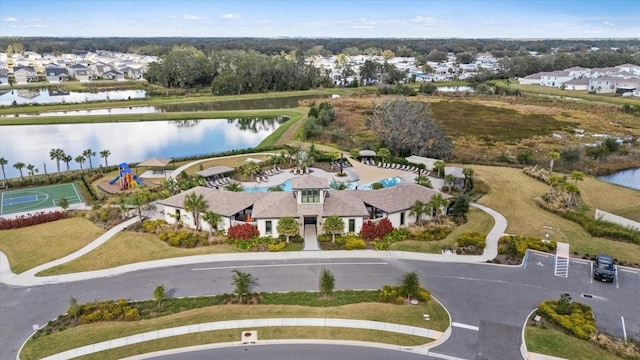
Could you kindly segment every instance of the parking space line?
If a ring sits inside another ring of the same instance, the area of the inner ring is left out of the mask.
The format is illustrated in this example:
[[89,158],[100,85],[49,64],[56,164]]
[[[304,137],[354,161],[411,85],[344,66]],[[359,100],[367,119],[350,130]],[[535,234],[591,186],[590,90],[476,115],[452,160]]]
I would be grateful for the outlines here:
[[479,331],[479,327],[471,325],[456,322],[452,322],[451,325],[451,326],[461,328],[477,331]]
[[429,351],[427,353],[428,356],[433,357],[439,358],[447,360],[464,360],[464,359],[456,357],[438,353],[437,353]]
[[623,330],[624,342],[627,343],[627,337],[625,323],[624,318],[625,317],[621,316],[622,326]]
[[617,267],[615,267],[615,274],[616,288],[619,288],[619,272],[617,271]]
[[590,275],[589,273],[590,278],[590,282],[592,285],[593,281],[593,264],[591,261],[590,266]]
[[639,272],[635,271],[626,269],[619,269],[619,270],[629,273],[636,274]]
[[571,259],[570,261],[575,263],[584,264],[588,264],[591,262],[584,260]]

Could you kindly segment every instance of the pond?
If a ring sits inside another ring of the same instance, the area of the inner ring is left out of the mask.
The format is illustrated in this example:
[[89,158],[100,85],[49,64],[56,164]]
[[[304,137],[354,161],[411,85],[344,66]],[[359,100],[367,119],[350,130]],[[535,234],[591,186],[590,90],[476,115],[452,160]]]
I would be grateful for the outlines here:
[[[358,181],[354,181],[346,183],[347,187],[347,190],[355,190],[356,188],[359,190],[372,190],[372,183],[367,184],[359,185]],[[393,177],[385,179],[378,181],[382,183],[384,188],[392,187],[396,186],[400,184],[402,180],[398,177]],[[271,187],[249,187],[244,190],[246,192],[268,192]],[[292,187],[290,178],[283,183],[279,185],[283,191],[292,191]]]
[[301,100],[315,98],[325,98],[330,95],[319,95],[269,98],[267,94],[267,98],[224,101],[195,102],[155,106],[140,106],[104,108],[100,109],[57,111],[22,114],[10,114],[0,115],[0,117],[18,117],[59,116],[76,116],[99,115],[118,115],[175,112],[208,111],[252,110],[255,109],[281,109],[298,107],[298,101]]
[[632,169],[620,171],[613,174],[607,176],[603,176],[599,177],[600,180],[611,183],[627,187],[638,190],[640,190],[640,168]]
[[[79,169],[79,165],[74,159],[86,149],[91,149],[98,154],[91,159],[94,167],[104,164],[104,159],[100,158],[100,151],[109,149],[110,155],[107,159],[109,164],[138,162],[151,157],[163,157],[168,158],[213,153],[231,150],[255,147],[283,123],[288,119],[284,117],[268,118],[219,119],[205,120],[159,121],[120,123],[7,126],[0,127],[0,156],[8,160],[5,170],[7,177],[19,177],[19,172],[12,165],[18,162],[35,165],[39,172],[44,174],[45,166],[48,173],[56,172],[56,163],[48,157],[51,149],[59,148],[74,158],[69,164],[71,169]],[[66,170],[66,164],[62,161],[60,165],[62,171]],[[82,166],[88,169],[88,161]],[[27,171],[23,168],[23,174],[27,176]]]
[[438,91],[443,92],[472,92],[475,90],[471,87],[467,86],[446,86],[442,87],[438,87]]
[[0,91],[0,106],[22,105],[33,104],[52,104],[79,103],[95,101],[138,99],[146,97],[146,91],[142,90],[120,90],[93,92],[69,92],[62,90],[45,89],[13,89]]

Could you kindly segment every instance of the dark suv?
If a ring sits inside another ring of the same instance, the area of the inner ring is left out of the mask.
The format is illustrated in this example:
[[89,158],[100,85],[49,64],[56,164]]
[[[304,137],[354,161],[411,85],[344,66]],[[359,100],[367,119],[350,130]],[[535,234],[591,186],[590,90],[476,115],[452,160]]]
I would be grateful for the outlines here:
[[615,278],[616,270],[613,263],[613,259],[609,256],[601,254],[597,254],[593,266],[593,278],[600,281],[607,282],[613,282]]

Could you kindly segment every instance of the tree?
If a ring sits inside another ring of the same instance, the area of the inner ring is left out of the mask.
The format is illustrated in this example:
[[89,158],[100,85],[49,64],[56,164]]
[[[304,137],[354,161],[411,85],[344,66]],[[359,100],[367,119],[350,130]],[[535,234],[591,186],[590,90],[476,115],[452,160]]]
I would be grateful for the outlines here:
[[66,164],[67,172],[70,172],[70,163],[73,159],[74,158],[70,155],[66,155],[65,153],[65,155],[62,159]]
[[569,209],[573,209],[578,204],[577,197],[580,193],[579,189],[576,184],[570,183],[564,183],[564,187],[563,185],[564,190],[568,195],[567,206]]
[[402,280],[401,291],[403,295],[407,297],[408,300],[411,300],[411,296],[416,296],[420,288],[420,283],[418,273],[414,271],[412,272],[406,273],[402,276]]
[[330,296],[333,292],[335,284],[335,278],[331,271],[327,269],[322,269],[320,277],[319,282],[320,293],[324,296]]
[[449,184],[448,185],[451,189],[454,185],[456,178],[453,174],[448,174],[444,176],[445,184]]
[[442,195],[438,193],[438,194],[433,195],[429,203],[429,206],[436,211],[436,219],[438,223],[442,223],[440,217],[442,214],[444,210],[443,210],[448,204],[448,200],[444,199]]
[[35,175],[35,171],[37,170],[33,164],[28,164],[26,167],[28,171],[28,175],[32,177]]
[[389,149],[385,147],[380,147],[377,152],[377,157],[378,155],[381,159],[383,163],[384,162],[391,157],[391,153]]
[[142,221],[142,207],[146,205],[150,200],[150,193],[146,190],[138,190],[132,194],[128,198],[128,204],[136,208],[137,210],[140,221]]
[[55,160],[56,162],[58,174],[61,175],[60,168],[60,161],[66,156],[63,150],[58,148],[59,149],[51,149],[49,155],[51,160]]
[[296,236],[299,232],[299,225],[297,221],[292,217],[283,217],[279,219],[277,226],[277,230],[279,234],[285,235],[287,245],[291,236]]
[[236,269],[232,270],[232,284],[235,288],[235,293],[240,296],[241,302],[244,295],[249,293],[251,289],[256,283],[256,281],[250,273],[242,272]]
[[76,298],[72,297],[70,297],[68,310],[67,311],[67,315],[72,316],[73,316],[74,320],[77,320],[78,315],[80,315],[82,310],[82,305],[78,304],[78,302]]
[[221,215],[218,214],[212,211],[206,211],[202,216],[202,220],[206,222],[209,226],[209,233],[208,237],[211,238],[213,230],[218,230],[218,225],[222,219]]
[[415,178],[415,183],[422,186],[430,188],[433,188],[433,186],[430,179],[426,176],[422,175],[420,175]]
[[12,166],[20,172],[20,176],[21,180],[24,180],[23,175],[22,169],[26,166],[25,165],[23,162],[18,162],[16,163]]
[[83,156],[85,156],[87,160],[88,159],[90,166],[90,170],[93,170],[92,163],[92,157],[97,155],[96,154],[96,153],[90,148],[83,151]]
[[100,157],[104,158],[105,163],[105,167],[108,167],[108,157],[111,154],[109,150],[105,149],[100,152]]
[[66,210],[69,206],[69,202],[67,198],[65,197],[63,197],[58,200],[58,205],[64,210]]
[[472,181],[474,174],[474,170],[471,168],[463,168],[463,171],[462,171],[465,176],[465,180],[464,184],[465,188],[466,188],[470,189],[472,186]]
[[574,183],[577,187],[578,181],[583,181],[584,179],[584,173],[580,171],[572,171],[570,175],[570,177],[573,181],[574,179]]
[[457,196],[453,199],[451,203],[451,207],[452,215],[457,218],[462,219],[466,218],[466,214],[468,213],[470,205],[470,201],[471,201],[469,197],[461,194]]
[[439,177],[444,177],[445,173],[445,162],[441,160],[436,160],[433,164],[433,170],[435,170],[438,174]]
[[557,175],[553,174],[548,177],[549,188],[549,192],[547,197],[549,202],[551,202],[553,197],[553,190],[561,181],[562,179]]
[[5,184],[7,180],[5,172],[5,165],[9,164],[8,163],[8,160],[3,157],[0,157],[0,167],[2,171],[3,177],[5,182]]
[[83,172],[83,164],[86,160],[85,156],[83,155],[79,155],[75,157],[75,161],[79,164],[82,174]]
[[547,157],[550,161],[550,173],[553,173],[554,161],[560,158],[560,153],[551,151],[547,155]]
[[166,298],[166,290],[165,286],[161,284],[157,286],[154,290],[153,295],[154,299],[158,304],[158,306],[160,306],[162,301]]
[[233,192],[240,192],[244,191],[244,188],[242,184],[238,182],[233,181],[226,184],[224,187],[225,190]]
[[405,97],[398,97],[374,106],[371,124],[374,131],[397,158],[404,153],[409,153],[417,155],[441,158],[451,157],[452,147],[450,140],[443,134],[438,125],[434,120],[428,104],[415,101],[409,102]]
[[422,220],[423,215],[427,213],[428,209],[427,205],[423,202],[419,200],[416,200],[414,204],[411,206],[409,214],[411,215],[415,215],[416,219],[416,225],[421,226],[423,218]]
[[192,192],[185,197],[184,202],[184,207],[186,211],[191,212],[194,220],[195,229],[194,232],[199,231],[199,214],[207,210],[208,204],[203,195]]
[[335,243],[335,235],[338,233],[343,233],[345,224],[343,219],[336,215],[331,215],[324,219],[323,226],[324,230],[325,230],[332,234],[332,243]]

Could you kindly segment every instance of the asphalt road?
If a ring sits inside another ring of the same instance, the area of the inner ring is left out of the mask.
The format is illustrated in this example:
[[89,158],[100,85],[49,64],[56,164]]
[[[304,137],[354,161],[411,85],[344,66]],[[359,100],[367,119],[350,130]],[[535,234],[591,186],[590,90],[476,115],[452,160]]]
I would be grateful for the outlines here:
[[[620,337],[624,337],[622,320],[628,337],[640,335],[640,272],[619,271],[619,282],[606,284],[591,280],[589,263],[571,261],[567,278],[554,275],[554,257],[550,255],[530,255],[524,267],[512,267],[483,264],[460,264],[397,260],[366,259],[326,261],[255,261],[239,263],[211,263],[147,270],[106,278],[70,283],[29,287],[10,287],[0,284],[0,359],[14,359],[21,344],[31,333],[33,324],[40,325],[66,311],[71,296],[82,302],[107,299],[126,298],[132,300],[149,299],[157,285],[162,284],[168,289],[168,295],[176,297],[226,293],[233,291],[230,281],[231,270],[238,268],[251,273],[258,279],[255,291],[316,290],[321,268],[330,269],[336,277],[336,289],[376,289],[385,284],[399,284],[401,275],[409,271],[418,271],[422,283],[450,311],[454,327],[451,337],[443,344],[433,349],[437,353],[461,359],[519,359],[520,330],[527,315],[542,300],[559,298],[562,293],[569,293],[573,298],[589,305],[593,308],[599,329]],[[359,358],[357,347],[352,358]],[[232,359],[244,358],[239,352]],[[366,359],[373,356],[366,350]]]

